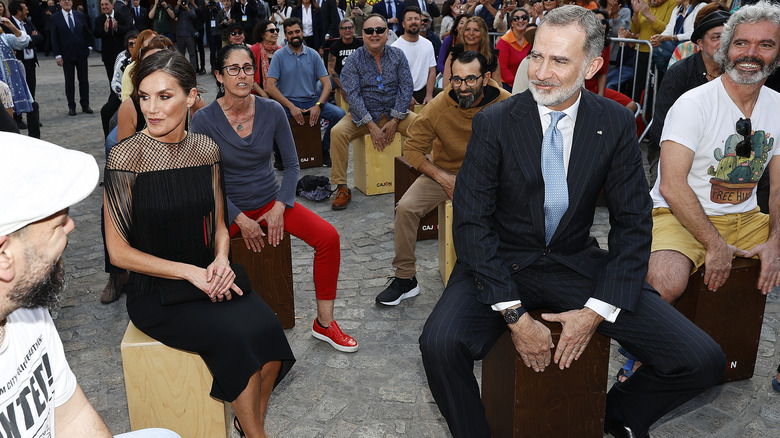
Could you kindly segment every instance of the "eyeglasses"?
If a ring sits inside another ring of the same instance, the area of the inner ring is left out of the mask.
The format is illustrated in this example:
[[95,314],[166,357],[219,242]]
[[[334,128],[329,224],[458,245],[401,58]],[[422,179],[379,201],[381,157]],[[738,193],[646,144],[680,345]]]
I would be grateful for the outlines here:
[[528,15],[521,15],[519,16],[514,16],[512,19],[513,22],[526,21],[529,19]]
[[354,26],[344,26],[339,28],[342,30],[354,30]]
[[465,78],[462,78],[458,76],[451,76],[450,81],[454,88],[459,88],[464,81],[468,87],[473,87],[477,85],[479,79],[485,76],[482,74],[478,76],[470,75]]
[[383,83],[383,79],[381,75],[377,75],[376,79],[378,83],[378,90],[383,91],[384,89]]
[[387,27],[375,27],[373,28],[369,27],[365,27],[364,26],[363,31],[366,35],[373,35],[376,31],[377,35],[381,35],[384,34],[387,29]]
[[234,31],[230,32],[230,36],[239,36],[244,34],[244,31],[240,30],[236,31]]
[[243,67],[238,65],[231,65],[223,67],[226,73],[230,76],[238,76],[241,70],[243,70],[244,74],[248,76],[253,76],[255,72],[255,65],[244,65]]
[[422,22],[423,23],[427,24],[428,23],[431,21],[428,19],[423,19]]
[[745,119],[741,118],[736,122],[735,127],[737,134],[743,136],[743,140],[736,145],[735,152],[738,157],[749,158],[753,149],[752,138],[752,126],[750,118]]
[[266,32],[277,33],[279,32],[279,29],[277,28],[272,28],[270,29],[266,29]]

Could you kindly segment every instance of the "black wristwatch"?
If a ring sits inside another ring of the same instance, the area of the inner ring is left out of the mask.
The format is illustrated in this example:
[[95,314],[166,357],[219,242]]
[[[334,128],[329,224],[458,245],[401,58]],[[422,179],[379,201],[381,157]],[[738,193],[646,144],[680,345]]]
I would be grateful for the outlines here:
[[[517,308],[509,308],[504,311],[503,315],[505,322],[509,325],[514,324],[519,321],[520,318],[524,312],[522,306]],[[522,311],[518,311],[519,308]]]

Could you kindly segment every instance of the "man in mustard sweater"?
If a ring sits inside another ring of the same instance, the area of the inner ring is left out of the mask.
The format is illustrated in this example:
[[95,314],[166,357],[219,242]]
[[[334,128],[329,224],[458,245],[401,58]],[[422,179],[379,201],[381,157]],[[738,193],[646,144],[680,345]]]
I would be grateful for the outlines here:
[[[399,304],[402,300],[419,294],[419,288],[415,277],[416,269],[415,245],[420,219],[447,199],[452,199],[456,175],[461,166],[472,131],[471,126],[472,118],[482,108],[510,97],[510,93],[504,90],[493,80],[484,56],[477,52],[467,51],[453,59],[451,85],[427,104],[409,128],[409,136],[404,149],[404,158],[424,175],[417,178],[400,200],[396,208],[395,231],[395,257],[392,263],[396,270],[392,283],[375,298],[377,303],[390,306]],[[433,154],[430,161],[425,154]]]

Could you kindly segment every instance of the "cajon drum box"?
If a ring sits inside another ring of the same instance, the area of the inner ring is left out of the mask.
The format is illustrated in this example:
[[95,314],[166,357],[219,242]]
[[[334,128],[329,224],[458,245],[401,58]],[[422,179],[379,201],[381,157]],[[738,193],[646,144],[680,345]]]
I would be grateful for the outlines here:
[[305,168],[318,167],[322,166],[322,149],[320,123],[318,123],[313,126],[309,126],[309,115],[304,116],[305,122],[303,125],[299,125],[294,118],[290,118],[289,121],[299,160],[300,168]]
[[766,301],[766,297],[756,287],[761,268],[759,260],[738,257],[733,260],[731,272],[725,284],[715,292],[710,292],[704,282],[705,271],[703,267],[691,276],[685,292],[675,304],[677,309],[708,334],[720,345],[726,355],[727,366],[721,383],[752,378],[754,371]]
[[[482,400],[493,438],[517,438],[560,437],[599,438],[603,437],[610,344],[609,339],[597,333],[593,337],[581,357],[572,363],[571,367],[562,371],[553,362],[539,374],[526,366],[516,351],[508,330],[499,338],[483,361],[482,368]],[[541,319],[542,310],[530,312],[533,318],[542,322],[551,330],[553,342],[557,345],[561,332],[561,324],[547,322]]]
[[456,261],[456,256],[452,237],[453,209],[451,200],[449,200],[438,206],[438,258],[440,274],[445,287]]
[[355,187],[366,195],[376,195],[394,192],[394,158],[402,154],[402,137],[400,133],[396,133],[394,141],[380,153],[375,149],[370,135],[353,139],[353,162]]
[[248,249],[240,236],[231,239],[232,262],[243,264],[249,276],[253,288],[274,311],[281,322],[282,328],[286,329],[294,327],[295,321],[294,296],[291,257],[291,245],[289,233],[284,232],[284,237],[278,246],[274,247],[266,243],[262,251],[256,253]]
[[[395,156],[394,172],[395,188],[394,192],[395,196],[395,205],[397,206],[402,196],[421,173],[409,164],[403,156]],[[434,239],[438,237],[438,212],[434,209],[422,218],[417,232],[417,241],[421,240]]]
[[145,428],[157,427],[170,429],[183,437],[231,437],[232,415],[230,405],[209,396],[213,379],[208,369],[198,354],[176,349],[166,346],[138,330],[131,322],[128,326],[121,344],[121,351],[130,423],[133,431]]

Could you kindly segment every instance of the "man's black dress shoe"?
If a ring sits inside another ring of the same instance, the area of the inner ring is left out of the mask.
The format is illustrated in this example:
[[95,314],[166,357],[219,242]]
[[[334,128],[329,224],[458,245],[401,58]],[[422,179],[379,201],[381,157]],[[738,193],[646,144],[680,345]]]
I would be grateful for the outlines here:
[[93,114],[93,110],[88,106],[84,107],[82,107],[82,112],[89,114]]
[[69,109],[68,115],[71,116],[76,116],[77,114],[75,109]]
[[[605,419],[604,432],[611,435],[615,438],[640,438],[640,437],[633,432],[629,427],[622,422],[620,422],[608,419]],[[641,438],[649,438],[649,434]]]

